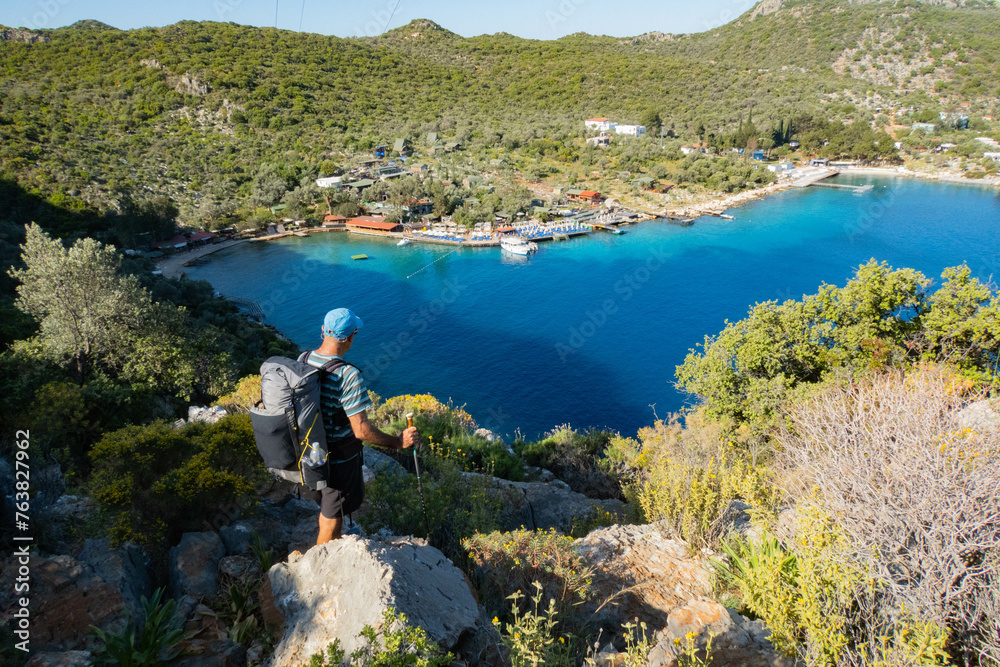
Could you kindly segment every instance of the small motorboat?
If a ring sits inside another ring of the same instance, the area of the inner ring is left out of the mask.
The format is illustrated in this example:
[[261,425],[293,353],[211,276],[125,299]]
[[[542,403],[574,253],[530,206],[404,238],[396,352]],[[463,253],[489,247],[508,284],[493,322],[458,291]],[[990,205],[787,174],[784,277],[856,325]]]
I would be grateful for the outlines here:
[[525,256],[537,250],[537,244],[528,241],[520,236],[513,235],[501,237],[500,242],[501,248],[505,251],[515,254]]
[[407,246],[411,244],[411,240],[408,238],[402,238],[397,244],[398,248],[399,247]]

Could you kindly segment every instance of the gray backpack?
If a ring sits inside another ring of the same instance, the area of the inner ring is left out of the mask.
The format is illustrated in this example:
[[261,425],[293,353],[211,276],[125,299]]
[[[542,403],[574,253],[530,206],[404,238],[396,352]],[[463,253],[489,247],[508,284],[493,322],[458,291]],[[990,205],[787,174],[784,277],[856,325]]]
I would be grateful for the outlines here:
[[319,369],[305,362],[307,351],[298,361],[283,357],[270,357],[261,367],[261,400],[249,411],[257,447],[269,472],[282,479],[318,490],[327,487],[327,464],[329,453],[320,402],[321,382],[324,375],[348,364],[344,360],[334,359]]

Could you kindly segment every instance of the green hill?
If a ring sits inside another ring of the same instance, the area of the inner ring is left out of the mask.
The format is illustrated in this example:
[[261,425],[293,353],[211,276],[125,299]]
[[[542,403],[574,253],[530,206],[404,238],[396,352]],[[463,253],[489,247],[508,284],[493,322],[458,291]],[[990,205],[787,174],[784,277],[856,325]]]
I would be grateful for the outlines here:
[[834,121],[872,120],[877,109],[905,106],[937,112],[967,102],[972,113],[995,113],[1000,85],[1000,8],[978,1],[957,8],[902,1],[854,5],[836,1],[766,2],[730,23],[703,33],[676,36],[652,34],[627,40],[578,34],[551,41],[528,40],[504,34],[463,38],[429,21],[416,21],[376,38],[347,39],[231,24],[183,22],[168,27],[122,31],[91,21],[41,33],[46,41],[0,43],[0,167],[4,176],[63,209],[123,210],[155,195],[167,195],[194,219],[199,208],[247,199],[253,176],[264,162],[282,164],[289,182],[321,172],[321,165],[345,164],[348,154],[400,136],[417,141],[433,130],[477,149],[501,147],[510,152],[541,138],[560,144],[581,134],[583,118],[602,114],[633,124],[658,113],[667,128],[686,141],[704,133],[732,132],[751,112],[758,129],[772,129],[789,119],[821,114]]

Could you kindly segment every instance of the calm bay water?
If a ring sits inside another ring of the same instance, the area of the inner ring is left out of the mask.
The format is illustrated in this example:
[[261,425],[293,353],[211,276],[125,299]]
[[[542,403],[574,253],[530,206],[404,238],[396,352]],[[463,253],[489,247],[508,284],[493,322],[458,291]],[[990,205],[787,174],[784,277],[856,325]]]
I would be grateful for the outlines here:
[[[189,278],[209,280],[219,293],[259,301],[270,323],[303,348],[319,346],[322,317],[332,307],[351,307],[366,323],[347,358],[362,369],[371,389],[385,397],[406,393],[427,393],[463,405],[481,424],[501,433],[533,437],[558,425],[610,427],[627,435],[654,421],[653,407],[661,417],[694,400],[673,388],[674,370],[688,352],[731,320],[742,319],[755,301],[799,299],[825,282],[842,286],[858,265],[873,257],[897,268],[913,267],[936,279],[944,267],[967,263],[979,279],[1000,278],[1000,192],[985,187],[859,176],[836,178],[834,183],[875,184],[873,192],[859,196],[832,187],[791,190],[731,211],[734,222],[704,217],[688,229],[656,221],[628,227],[626,236],[598,234],[565,242],[541,244],[538,253],[522,262],[494,249],[461,249],[415,244],[398,249],[393,241],[342,234],[321,234],[241,246],[214,254],[206,264],[188,269]],[[351,254],[367,253],[368,261],[351,261]]]

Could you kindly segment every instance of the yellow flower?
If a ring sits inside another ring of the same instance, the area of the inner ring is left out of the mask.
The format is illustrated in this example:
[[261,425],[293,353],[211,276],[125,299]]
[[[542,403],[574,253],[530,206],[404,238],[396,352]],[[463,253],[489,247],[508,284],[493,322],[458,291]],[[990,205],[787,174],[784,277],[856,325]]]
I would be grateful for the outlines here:
[[494,625],[498,625],[499,624],[499,620],[497,616],[495,616],[492,622],[493,622]]

